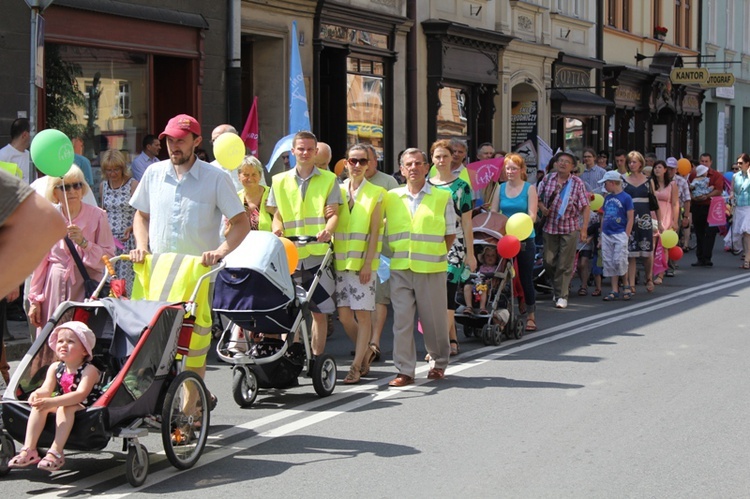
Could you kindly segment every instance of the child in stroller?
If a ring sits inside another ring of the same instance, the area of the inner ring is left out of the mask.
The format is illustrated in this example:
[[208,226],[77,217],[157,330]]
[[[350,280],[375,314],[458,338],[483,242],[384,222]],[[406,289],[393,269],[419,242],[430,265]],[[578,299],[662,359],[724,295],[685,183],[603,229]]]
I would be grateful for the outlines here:
[[[93,358],[92,354],[96,339],[94,334],[83,322],[71,321],[55,327],[47,343],[56,353],[58,361],[51,364],[47,371],[45,381],[41,387],[30,394],[28,401],[32,409],[29,418],[23,447],[18,454],[9,461],[8,468],[21,468],[31,466],[38,463],[37,467],[45,471],[52,472],[59,470],[65,463],[63,450],[71,430],[75,412],[91,405],[97,399],[101,392],[98,382],[100,373],[90,362]],[[48,450],[45,457],[41,460],[37,448],[37,444],[49,413],[56,413],[56,428],[54,441]]]
[[482,245],[480,252],[477,253],[477,258],[480,264],[476,278],[466,283],[463,290],[466,306],[462,312],[466,315],[474,315],[474,306],[479,305],[479,315],[489,315],[486,307],[488,296],[493,295],[500,283],[500,279],[493,276],[498,269],[499,260],[496,248],[490,245]]

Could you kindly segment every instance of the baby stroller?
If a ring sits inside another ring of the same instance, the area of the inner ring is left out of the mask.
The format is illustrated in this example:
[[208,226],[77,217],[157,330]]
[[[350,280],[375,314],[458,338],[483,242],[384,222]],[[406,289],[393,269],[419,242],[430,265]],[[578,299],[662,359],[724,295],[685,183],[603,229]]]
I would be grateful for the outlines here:
[[[458,302],[466,305],[456,310],[455,321],[463,326],[464,334],[468,337],[475,336],[481,339],[485,345],[500,345],[503,337],[520,339],[524,334],[525,322],[516,310],[517,288],[514,284],[516,273],[514,259],[499,259],[493,273],[472,273],[468,278],[478,286],[486,287],[482,292],[487,293],[487,314],[479,313],[467,314],[467,307],[473,308],[473,304],[466,303],[462,292],[457,293]],[[496,213],[484,212],[472,218],[475,254],[479,255],[488,247],[495,247],[502,236],[503,216]]]
[[[260,388],[283,388],[295,386],[303,367],[311,377],[316,392],[321,398],[332,394],[336,384],[337,372],[335,360],[331,355],[323,354],[312,360],[309,332],[311,314],[308,307],[319,281],[321,273],[325,271],[331,261],[333,253],[330,243],[323,261],[308,290],[295,286],[289,273],[285,249],[279,238],[269,232],[251,231],[237,248],[225,258],[226,268],[220,272],[216,284],[213,309],[230,320],[217,345],[217,353],[220,359],[232,365],[232,391],[235,402],[242,408],[250,407],[254,403]],[[312,236],[287,237],[298,244],[320,244]],[[252,337],[246,333],[241,339],[230,336],[236,326],[247,332],[254,332]],[[299,334],[302,343],[294,343],[294,334]],[[263,334],[263,340],[256,341],[258,333]],[[280,339],[267,337],[280,334]]]
[[[23,442],[31,409],[27,402],[29,395],[43,383],[48,369],[55,356],[47,341],[54,328],[59,324],[74,320],[86,323],[96,336],[92,362],[101,373],[100,384],[103,393],[93,405],[77,412],[73,428],[64,448],[89,452],[104,449],[111,438],[123,438],[123,451],[127,451],[126,476],[129,483],[136,487],[143,484],[148,474],[149,460],[146,447],[138,441],[147,436],[150,429],[160,431],[166,457],[172,465],[182,470],[192,467],[200,457],[206,443],[209,425],[208,393],[202,379],[195,373],[183,370],[181,362],[176,360],[176,354],[187,354],[193,323],[185,311],[191,309],[192,302],[182,303],[120,300],[111,298],[95,299],[109,277],[106,273],[91,299],[84,302],[64,302],[60,304],[15,371],[3,398],[0,476],[9,473],[8,461],[15,453],[14,439]],[[55,415],[50,413],[39,440],[39,447],[50,447],[55,435]],[[200,278],[193,294],[193,299],[202,281],[218,268]],[[129,258],[122,254],[111,261]]]

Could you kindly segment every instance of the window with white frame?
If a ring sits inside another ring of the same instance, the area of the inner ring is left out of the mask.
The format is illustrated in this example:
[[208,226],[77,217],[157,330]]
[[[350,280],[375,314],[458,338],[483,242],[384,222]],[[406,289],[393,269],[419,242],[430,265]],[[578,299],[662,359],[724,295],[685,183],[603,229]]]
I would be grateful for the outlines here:
[[718,16],[717,7],[717,0],[707,0],[707,4],[706,13],[708,17],[706,22],[708,28],[707,39],[708,43],[717,44],[717,20]]
[[567,16],[579,18],[583,16],[583,0],[556,0],[557,8],[558,12]]

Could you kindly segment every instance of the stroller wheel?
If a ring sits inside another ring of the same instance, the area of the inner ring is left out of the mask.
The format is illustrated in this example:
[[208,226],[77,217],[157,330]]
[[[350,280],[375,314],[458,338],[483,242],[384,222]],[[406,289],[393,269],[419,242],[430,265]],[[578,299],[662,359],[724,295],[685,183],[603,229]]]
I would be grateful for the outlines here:
[[514,330],[513,332],[516,339],[521,339],[523,336],[525,328],[525,322],[521,319],[520,318],[516,320]]
[[484,324],[482,328],[482,338],[484,345],[489,346],[492,342],[492,327],[488,324]]
[[15,445],[13,439],[5,433],[0,434],[0,476],[4,476],[8,474],[10,470],[8,464],[10,460],[15,454]]
[[196,373],[189,371],[182,372],[169,384],[162,409],[162,425],[161,429],[163,446],[168,459],[173,466],[182,470],[192,467],[197,461],[202,453],[206,443],[209,426],[209,411],[208,394],[202,379]]
[[337,374],[337,370],[335,361],[331,355],[326,354],[317,357],[314,363],[312,375],[313,385],[317,394],[321,397],[325,397],[332,394],[336,384]]
[[129,446],[126,467],[126,477],[131,486],[137,487],[141,486],[145,481],[147,477],[149,468],[149,459],[147,450],[145,446],[141,444]]
[[502,343],[502,330],[499,325],[495,324],[491,326],[490,334],[491,336],[491,341],[493,345],[498,346]]
[[234,401],[242,408],[248,408],[253,404],[258,394],[259,387],[256,375],[251,369],[246,370],[245,368],[239,367],[233,370],[232,390]]

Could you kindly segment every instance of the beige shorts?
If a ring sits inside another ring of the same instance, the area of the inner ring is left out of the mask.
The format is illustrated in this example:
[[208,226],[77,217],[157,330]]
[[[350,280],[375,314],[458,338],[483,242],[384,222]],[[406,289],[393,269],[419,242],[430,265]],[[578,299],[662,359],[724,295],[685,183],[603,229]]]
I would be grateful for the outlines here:
[[334,297],[337,307],[348,307],[353,310],[375,311],[375,294],[376,288],[375,283],[377,276],[375,272],[372,273],[370,279],[367,284],[360,284],[359,272],[351,271],[337,271],[336,276],[336,289]]

